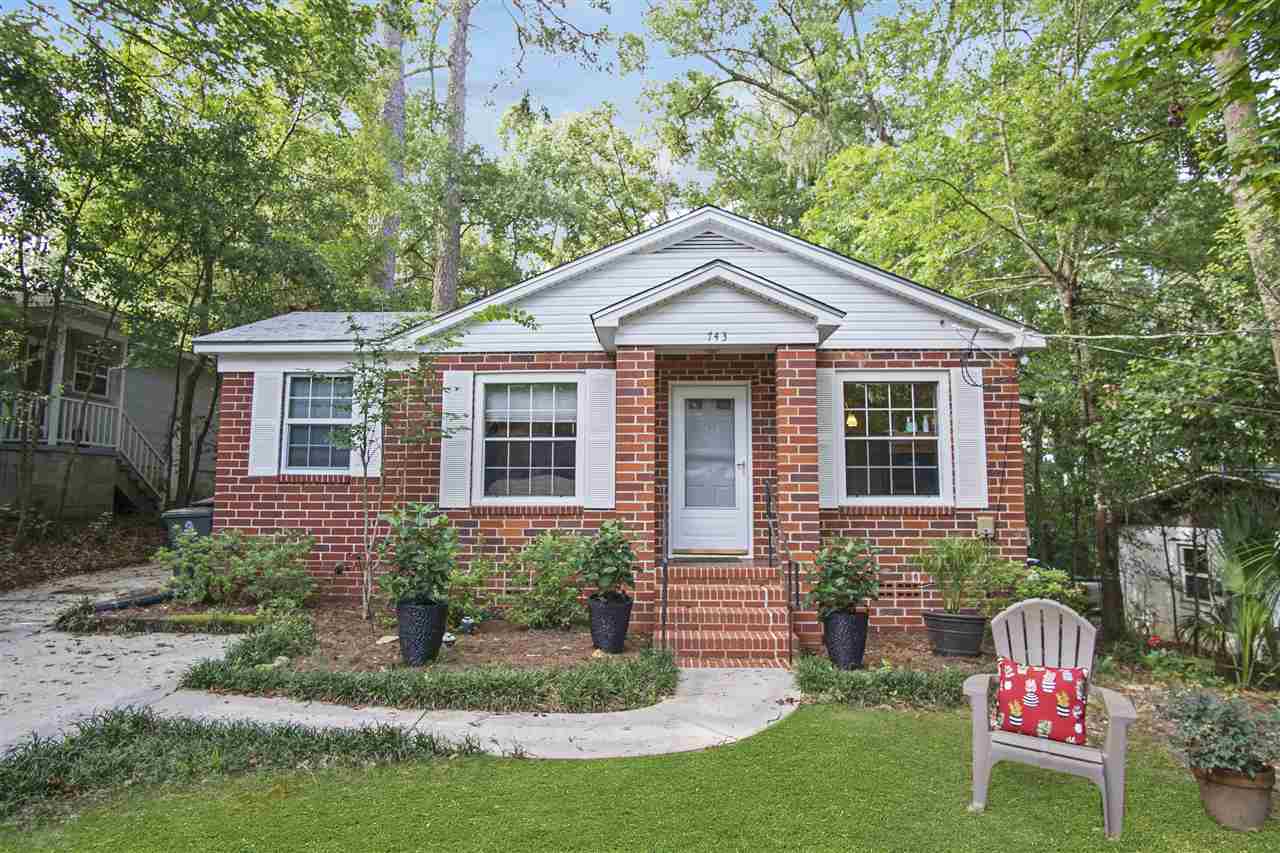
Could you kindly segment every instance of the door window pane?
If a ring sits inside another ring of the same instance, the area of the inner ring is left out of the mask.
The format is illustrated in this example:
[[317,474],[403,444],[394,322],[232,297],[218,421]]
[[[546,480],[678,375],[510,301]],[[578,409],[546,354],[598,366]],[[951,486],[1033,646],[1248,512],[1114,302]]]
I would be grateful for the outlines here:
[[685,506],[731,508],[736,506],[735,460],[735,399],[688,399],[685,408],[685,457],[684,462]]

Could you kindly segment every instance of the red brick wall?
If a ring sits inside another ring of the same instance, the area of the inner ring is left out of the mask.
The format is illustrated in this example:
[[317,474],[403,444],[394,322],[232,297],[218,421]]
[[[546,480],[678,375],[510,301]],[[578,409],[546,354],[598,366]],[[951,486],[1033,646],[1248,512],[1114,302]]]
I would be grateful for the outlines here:
[[661,542],[669,520],[668,512],[670,449],[670,383],[675,382],[742,382],[750,384],[753,521],[753,556],[761,561],[768,558],[768,526],[766,517],[765,482],[775,477],[774,428],[774,353],[678,354],[662,354],[657,357],[657,458],[656,477],[659,533],[657,541]]
[[[1006,352],[982,363],[986,392],[989,509],[983,510],[940,508],[849,507],[817,510],[815,368],[946,368],[960,366],[961,352],[833,352],[787,347],[774,354],[658,355],[651,349],[621,348],[617,358],[605,353],[561,353],[453,355],[438,359],[439,368],[483,371],[617,368],[617,502],[615,512],[563,507],[480,507],[448,511],[460,533],[465,560],[478,555],[504,559],[547,528],[589,532],[607,518],[619,517],[635,539],[645,569],[653,567],[665,512],[669,381],[740,380],[752,382],[753,446],[757,559],[764,559],[763,479],[776,474],[780,482],[779,509],[785,512],[793,553],[812,553],[820,542],[839,536],[867,537],[881,549],[883,594],[873,607],[873,624],[886,627],[920,627],[920,610],[937,604],[935,596],[920,589],[921,580],[910,561],[930,539],[974,530],[980,514],[996,517],[996,543],[1004,556],[1020,560],[1027,553],[1016,361]],[[253,374],[224,373],[218,441],[215,526],[258,530],[279,527],[305,528],[319,537],[311,566],[325,597],[358,601],[359,503],[364,480],[343,475],[249,477],[247,469]],[[388,444],[383,462],[384,482],[370,480],[370,488],[386,487],[385,506],[404,500],[437,500],[440,454],[438,440],[425,445]],[[636,627],[651,624],[652,574],[645,573]],[[494,588],[519,588],[524,578],[495,578]],[[439,412],[438,388],[422,405]],[[407,411],[406,421],[422,422],[427,411]],[[805,625],[809,642],[816,636],[817,624]],[[775,396],[774,369],[782,389]]]

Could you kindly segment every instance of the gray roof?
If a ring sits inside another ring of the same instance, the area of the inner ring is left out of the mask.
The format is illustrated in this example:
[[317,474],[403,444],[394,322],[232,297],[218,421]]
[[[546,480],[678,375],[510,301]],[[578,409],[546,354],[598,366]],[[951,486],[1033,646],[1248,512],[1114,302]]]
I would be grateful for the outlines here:
[[368,338],[379,338],[392,331],[406,321],[417,318],[426,321],[431,315],[417,312],[293,312],[198,337],[196,343],[292,343],[315,342],[349,342],[355,339],[350,328],[352,319]]

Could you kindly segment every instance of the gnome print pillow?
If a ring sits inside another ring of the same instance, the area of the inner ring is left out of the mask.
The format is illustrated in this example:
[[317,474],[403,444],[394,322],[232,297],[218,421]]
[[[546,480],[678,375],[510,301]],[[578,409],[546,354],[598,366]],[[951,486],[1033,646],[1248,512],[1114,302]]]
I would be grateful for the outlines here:
[[998,661],[999,679],[995,727],[1000,730],[1080,745],[1086,744],[1085,710],[1087,705],[1087,688],[1088,670],[1084,668],[1054,668],[1022,665],[1002,656]]

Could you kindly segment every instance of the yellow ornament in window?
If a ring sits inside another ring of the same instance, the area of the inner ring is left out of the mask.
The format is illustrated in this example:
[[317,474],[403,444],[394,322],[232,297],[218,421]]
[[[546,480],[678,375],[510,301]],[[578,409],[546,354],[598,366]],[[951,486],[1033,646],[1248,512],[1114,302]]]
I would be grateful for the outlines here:
[[855,427],[859,426],[859,422],[856,414],[849,413],[846,419],[846,423],[847,427]]

